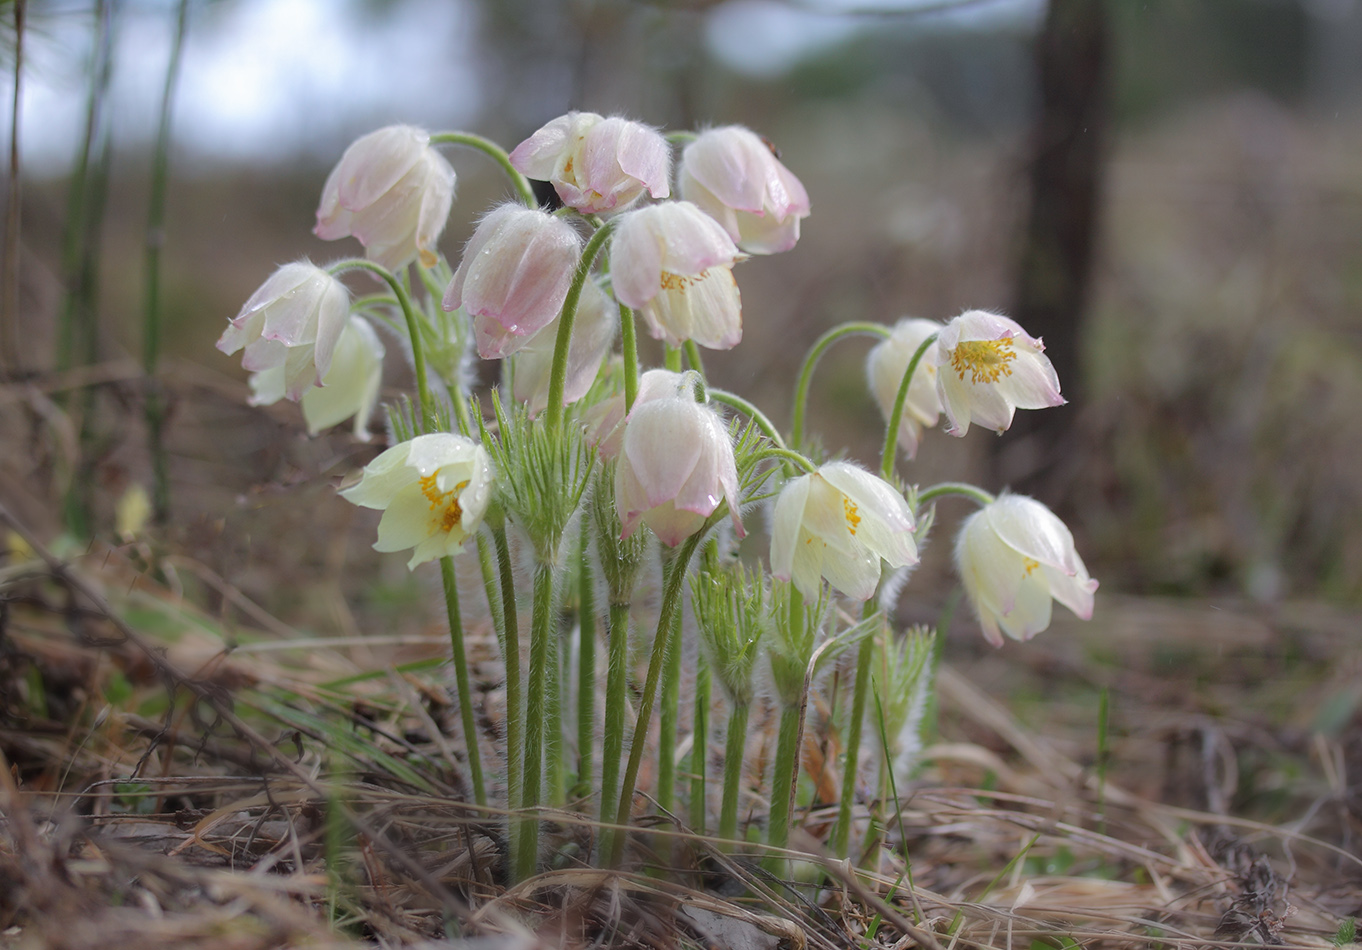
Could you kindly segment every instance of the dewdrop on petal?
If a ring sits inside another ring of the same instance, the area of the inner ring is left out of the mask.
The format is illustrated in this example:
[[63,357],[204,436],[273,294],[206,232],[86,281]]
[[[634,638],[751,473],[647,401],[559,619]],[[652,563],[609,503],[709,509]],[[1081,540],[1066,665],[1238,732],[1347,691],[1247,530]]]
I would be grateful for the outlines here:
[[339,494],[355,505],[383,511],[374,550],[392,552],[414,549],[407,568],[461,551],[464,541],[475,533],[491,499],[492,479],[489,456],[482,446],[464,436],[448,433],[424,434],[380,453],[364,470],[359,482]]
[[242,366],[251,373],[275,369],[282,374],[282,394],[297,402],[310,386],[319,385],[329,369],[339,337],[348,320],[350,299],[346,287],[323,269],[304,261],[282,265],[249,299],[218,340],[216,347],[229,356],[244,348]]
[[1010,427],[1015,409],[1040,409],[1064,404],[1057,375],[1044,350],[1042,340],[1029,336],[1014,320],[984,311],[971,309],[950,321],[942,330],[931,358],[938,370],[937,390],[948,421],[946,431],[953,436],[964,436],[973,422],[1001,433]]
[[772,575],[781,580],[792,581],[807,600],[818,598],[820,577],[853,600],[864,601],[873,596],[881,578],[881,559],[894,568],[914,565],[918,560],[912,512],[901,494],[881,478],[846,462],[832,462],[788,482],[774,505],[770,557]]
[[610,258],[613,287],[618,301],[641,312],[652,336],[676,347],[688,339],[711,349],[730,349],[742,339],[741,297],[732,273],[732,266],[743,257],[721,226],[690,202],[665,202],[624,213],[612,238]]
[[[372,326],[364,319],[351,315],[340,335],[333,354],[331,365],[320,386],[308,388],[302,395],[300,403],[309,434],[314,435],[353,416],[355,438],[368,440],[367,426],[379,396],[385,348]],[[285,397],[283,366],[252,373],[249,382],[252,392],[250,405],[269,405]]]
[[1002,646],[1003,634],[1023,642],[1050,626],[1052,599],[1060,602],[1082,619],[1091,619],[1098,582],[1090,577],[1068,529],[1045,505],[1027,496],[1004,494],[965,520],[954,549],[956,564],[964,586],[990,644]]
[[[892,328],[891,336],[878,344],[871,350],[867,359],[867,376],[870,389],[886,421],[891,417],[903,376],[914,354],[925,340],[942,329],[942,324],[924,319],[903,319]],[[940,398],[937,391],[937,368],[925,353],[914,372],[901,415],[897,441],[899,448],[909,460],[915,456],[924,429],[936,426],[941,410]]]
[[422,266],[432,267],[439,261],[436,245],[446,223],[455,191],[455,172],[448,162],[430,145],[427,131],[407,125],[394,125],[367,134],[350,145],[325,182],[314,233],[325,241],[353,235],[365,246],[368,258],[395,272],[419,257]]
[[779,160],[768,145],[752,131],[742,126],[728,126],[704,131],[683,150],[679,178],[680,197],[694,203],[722,225],[732,240],[744,251],[754,254],[769,254],[790,250],[799,239],[801,219],[810,215],[810,200],[801,182]]
[[727,501],[735,531],[740,538],[746,535],[741,522],[737,474],[733,446],[727,430],[717,412],[696,402],[689,383],[683,382],[669,394],[636,403],[625,422],[622,442],[616,469],[615,494],[624,539],[628,537],[642,524],[647,524],[665,545],[674,546],[700,529],[722,501]]
[[571,112],[549,122],[510,152],[510,163],[529,178],[551,182],[563,203],[584,214],[598,214],[622,209],[646,191],[654,198],[667,198],[670,193],[670,148],[664,137],[651,127],[618,117],[605,118],[595,113]]
[[463,309],[473,320],[477,351],[483,359],[501,359],[524,347],[532,337],[559,315],[580,259],[582,243],[580,235],[568,222],[538,209],[529,209],[513,202],[497,206],[480,221],[443,297],[444,310]]

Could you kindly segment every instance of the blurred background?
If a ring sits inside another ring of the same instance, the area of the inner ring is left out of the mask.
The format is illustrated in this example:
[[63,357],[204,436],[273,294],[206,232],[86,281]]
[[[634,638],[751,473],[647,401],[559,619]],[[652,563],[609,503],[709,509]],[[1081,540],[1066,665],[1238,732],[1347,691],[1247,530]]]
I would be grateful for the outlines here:
[[[567,109],[619,113],[670,129],[743,122],[770,139],[810,192],[814,208],[795,251],[739,266],[747,336],[735,351],[706,356],[710,375],[788,424],[793,375],[809,344],[841,320],[947,319],[970,307],[1004,311],[1046,341],[1070,404],[1044,413],[1024,413],[1002,439],[977,430],[961,441],[933,431],[903,476],[917,483],[959,478],[1036,494],[1067,521],[1104,593],[1201,595],[1269,605],[1298,598],[1362,602],[1362,22],[1362,0],[757,0],[626,2],[622,0],[10,0],[2,3],[7,194],[0,492],[10,509],[50,534],[75,525],[111,538],[130,485],[151,486],[144,406],[162,405],[173,543],[285,616],[316,608],[362,575],[366,602],[336,615],[347,626],[413,584],[397,559],[375,559],[330,485],[374,451],[340,432],[307,440],[294,405],[249,409],[240,364],[212,349],[221,328],[277,264],[306,255],[320,262],[359,251],[310,235],[322,181],[351,139],[394,121],[479,132],[510,147]],[[873,461],[882,427],[862,374],[868,341],[834,348],[814,380],[811,426],[830,449]],[[455,261],[476,217],[508,189],[481,155],[451,151],[460,186],[442,248]],[[149,246],[158,250],[159,349],[145,383]],[[942,531],[919,580],[933,605],[946,597],[949,543]],[[157,135],[167,140],[163,223],[155,216]],[[18,55],[17,153],[10,143]]]

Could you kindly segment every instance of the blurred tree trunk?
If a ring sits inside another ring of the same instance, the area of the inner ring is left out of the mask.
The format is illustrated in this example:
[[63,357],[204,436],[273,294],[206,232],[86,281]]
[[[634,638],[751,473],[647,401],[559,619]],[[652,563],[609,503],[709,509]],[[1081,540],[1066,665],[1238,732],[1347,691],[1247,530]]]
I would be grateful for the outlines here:
[[[1035,51],[1040,96],[1029,176],[1031,197],[1029,216],[1021,244],[1014,317],[1032,336],[1041,336],[1059,376],[1064,396],[1074,403],[1082,398],[1080,339],[1099,225],[1099,206],[1108,113],[1109,41],[1108,15],[1105,0],[1051,0]],[[1018,413],[1014,437],[999,444],[999,476],[1018,487],[1045,475],[1060,455],[1076,416],[1075,408]]]

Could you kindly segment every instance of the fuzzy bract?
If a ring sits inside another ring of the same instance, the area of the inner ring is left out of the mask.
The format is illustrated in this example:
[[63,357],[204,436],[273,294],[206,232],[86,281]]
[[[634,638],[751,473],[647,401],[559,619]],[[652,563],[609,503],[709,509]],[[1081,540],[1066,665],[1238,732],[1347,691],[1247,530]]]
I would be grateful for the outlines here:
[[430,145],[428,132],[415,127],[397,124],[367,134],[350,145],[325,182],[314,233],[326,241],[353,235],[365,246],[368,258],[395,272],[419,257],[423,266],[433,267],[438,259],[436,245],[446,223],[455,191],[455,172],[448,162]]
[[833,587],[854,600],[864,601],[873,596],[881,578],[881,559],[896,569],[918,562],[913,515],[903,496],[884,480],[847,462],[830,462],[814,472],[792,479],[778,495],[772,516],[771,571],[776,578],[793,582],[808,601],[818,599],[820,578],[826,578]]
[[1046,629],[1051,621],[1051,600],[1058,601],[1084,620],[1091,618],[1098,582],[1090,577],[1066,525],[1043,504],[1024,495],[1003,494],[964,521],[954,550],[957,569],[989,642],[1000,647],[1004,635],[1023,641]]
[[762,139],[746,127],[730,126],[704,131],[683,150],[679,179],[681,197],[694,203],[720,223],[738,247],[751,254],[771,254],[791,249],[799,239],[801,219],[810,215],[810,200],[801,182],[786,168]]

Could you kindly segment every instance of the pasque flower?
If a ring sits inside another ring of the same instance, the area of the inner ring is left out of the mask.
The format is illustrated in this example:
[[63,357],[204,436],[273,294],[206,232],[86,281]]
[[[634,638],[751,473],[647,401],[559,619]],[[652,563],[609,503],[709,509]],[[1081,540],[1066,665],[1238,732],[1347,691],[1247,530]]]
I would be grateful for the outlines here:
[[383,510],[374,549],[383,553],[414,549],[407,568],[460,551],[465,540],[477,530],[491,496],[491,469],[488,454],[479,444],[463,436],[449,433],[425,434],[387,449],[368,464],[359,482],[339,494],[357,506]]
[[722,225],[732,240],[744,251],[755,254],[771,254],[791,249],[799,239],[801,219],[810,213],[809,197],[800,181],[783,165],[768,145],[752,131],[742,126],[728,126],[704,131],[683,150],[679,181],[681,197],[694,203]]
[[737,473],[731,437],[717,412],[696,402],[689,382],[682,376],[671,392],[636,402],[626,420],[616,472],[616,502],[624,539],[630,536],[640,524],[647,524],[665,545],[674,546],[696,532],[724,499],[728,503],[735,531],[740,537],[746,535],[740,520]]
[[[563,403],[568,405],[582,398],[589,390],[610,350],[618,324],[618,310],[614,303],[594,281],[588,280],[582,287],[568,349]],[[536,415],[548,406],[551,373],[560,323],[555,319],[537,332],[515,353],[512,389],[514,398],[527,404],[531,415]]]
[[296,402],[309,387],[321,384],[331,364],[333,353],[349,315],[349,294],[342,283],[321,268],[304,261],[283,265],[251,296],[217,342],[217,348],[229,356],[244,348],[242,366],[250,372],[277,370],[283,375],[282,392]]
[[[890,337],[873,347],[867,359],[867,375],[870,388],[886,420],[891,417],[903,376],[913,356],[924,341],[942,329],[941,323],[924,319],[902,319],[894,327]],[[936,425],[941,411],[940,398],[937,391],[937,367],[924,353],[911,380],[900,420],[897,443],[909,460],[915,456],[924,429]]]
[[466,247],[459,265],[442,299],[445,310],[464,309],[473,319],[478,354],[485,359],[501,359],[526,345],[532,336],[558,317],[580,258],[582,243],[579,233],[564,220],[540,210],[532,210],[515,203],[500,204],[482,219]]
[[653,337],[677,347],[687,339],[713,349],[730,349],[742,339],[741,299],[731,266],[743,257],[719,224],[690,202],[665,202],[622,214],[611,244],[611,270],[614,292],[621,303],[641,311]]
[[[355,437],[367,439],[367,424],[378,399],[385,348],[371,325],[360,317],[350,316],[338,339],[329,368],[320,386],[307,388],[299,401],[310,433],[314,435],[353,416]],[[286,385],[284,367],[280,365],[251,374],[249,381],[252,392],[249,402],[253,405],[269,405],[284,397]]]
[[454,195],[455,172],[446,160],[430,145],[428,132],[411,126],[393,125],[365,135],[349,146],[325,183],[314,233],[326,241],[354,235],[365,247],[369,258],[394,271],[418,258],[428,268],[437,262],[436,244],[445,225]]
[[1075,548],[1071,532],[1045,505],[1027,496],[1004,494],[969,517],[959,533],[954,556],[964,586],[989,642],[1000,647],[1004,634],[1023,641],[1046,629],[1051,621],[1051,600],[1057,600],[1083,619],[1091,618],[1098,581],[1091,578]]
[[914,517],[903,496],[884,480],[847,462],[831,462],[810,473],[791,480],[779,494],[774,507],[770,558],[773,577],[792,582],[810,601],[818,596],[820,576],[851,599],[864,601],[873,596],[881,576],[881,559],[895,569],[917,563],[918,557],[914,533]]
[[932,360],[938,367],[937,387],[948,422],[947,433],[964,437],[972,422],[999,432],[1009,429],[1016,408],[1039,409],[1063,404],[1058,378],[1040,339],[1031,337],[1014,320],[984,311],[971,309],[950,321],[941,332]]
[[654,199],[669,196],[670,149],[665,139],[655,130],[643,124],[618,117],[604,118],[594,113],[571,112],[549,122],[509,153],[512,165],[531,179],[550,181],[564,204],[586,214],[598,214],[623,208],[647,190]]

